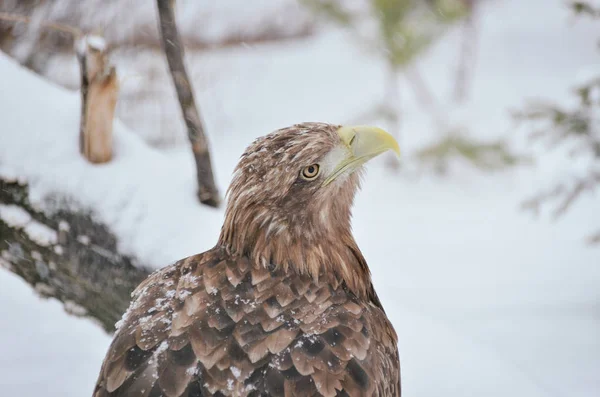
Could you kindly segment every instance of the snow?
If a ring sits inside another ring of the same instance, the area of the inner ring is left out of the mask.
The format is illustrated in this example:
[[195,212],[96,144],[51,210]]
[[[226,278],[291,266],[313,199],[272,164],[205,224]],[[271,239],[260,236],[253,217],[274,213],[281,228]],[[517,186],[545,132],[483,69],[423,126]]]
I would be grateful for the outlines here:
[[[197,243],[202,241],[200,249],[209,249],[222,218],[222,213],[197,206],[193,169],[179,167],[164,154],[147,146],[143,141],[116,122],[114,128],[115,160],[107,165],[95,166],[86,162],[78,153],[78,141],[79,95],[61,89],[23,71],[17,64],[0,53],[3,73],[12,73],[17,78],[9,79],[3,84],[5,90],[15,94],[1,96],[0,103],[3,108],[3,132],[0,156],[3,168],[24,176],[30,184],[33,205],[43,206],[44,199],[56,191],[74,200],[85,209],[94,209],[95,215],[119,237],[123,252],[136,255],[140,262],[158,267],[179,259],[182,253],[193,254],[199,248]],[[160,241],[169,241],[170,249],[165,250]],[[18,134],[5,135],[4,131],[19,131]],[[29,114],[31,108],[36,108],[35,118]],[[18,91],[31,94],[17,95]],[[197,227],[206,223],[207,227]]]
[[8,205],[0,204],[0,218],[7,224],[15,228],[22,228],[24,232],[28,235],[31,240],[42,246],[49,246],[57,243],[57,233],[51,228],[32,219],[31,215],[26,211],[15,205]]
[[21,228],[31,221],[31,217],[29,213],[21,208],[15,205],[8,205],[0,204],[0,218],[7,224],[12,227],[16,227]]
[[104,51],[106,47],[106,41],[102,37],[94,35],[89,35],[91,36],[87,36],[87,43],[90,47],[95,49],[99,51]]
[[[354,211],[354,234],[370,265],[377,291],[399,334],[404,393],[410,396],[458,395],[463,396],[593,396],[600,390],[599,249],[585,246],[584,237],[600,224],[597,197],[584,196],[559,223],[518,211],[521,200],[573,170],[572,161],[558,153],[546,153],[534,166],[488,175],[460,166],[446,179],[425,175],[418,179],[396,176],[383,168],[383,160],[371,163]],[[48,209],[45,199],[55,191],[77,200],[77,205],[90,210],[117,235],[123,252],[137,256],[140,262],[158,268],[184,256],[207,250],[216,241],[224,214],[196,204],[193,161],[186,145],[165,152],[152,148],[120,122],[115,123],[115,160],[107,165],[90,165],[80,158],[77,148],[79,97],[29,74],[0,54],[0,67],[3,77],[0,99],[0,173],[30,184],[30,197],[38,207]],[[194,78],[212,82],[196,92],[210,134],[217,181],[224,192],[240,153],[254,138],[280,127],[306,120],[348,123],[380,100],[386,73],[376,59],[352,45],[346,33],[328,31],[312,39],[293,44],[273,45],[189,55]],[[505,0],[490,4],[481,21],[477,63],[470,100],[459,109],[445,99],[440,106],[452,124],[468,126],[478,137],[508,136],[522,148],[524,131],[515,131],[508,110],[517,108],[533,97],[564,100],[581,75],[597,64],[597,27],[584,23],[571,24],[562,2]],[[2,304],[0,338],[7,345],[0,360],[0,383],[7,385],[9,395],[33,396],[43,391],[58,396],[89,395],[109,339],[91,322],[66,315],[54,301],[38,301],[29,288],[7,272],[0,272]],[[418,64],[422,75],[440,98],[449,96],[459,34],[452,34]],[[408,92],[403,92],[402,151],[407,156],[436,136],[429,120]],[[26,215],[1,206],[0,215],[27,225]],[[214,69],[227,77],[211,81]],[[55,383],[69,373],[69,382]]]
[[47,226],[35,221],[32,221],[25,226],[24,231],[29,237],[32,241],[36,242],[39,246],[48,246],[53,245],[57,243],[57,232]]
[[79,56],[83,56],[88,51],[88,47],[98,51],[103,52],[107,49],[107,44],[104,38],[100,36],[94,35],[86,35],[76,41],[75,47],[76,51]]
[[71,316],[64,311],[63,304],[53,299],[40,299],[28,285],[18,277],[6,271],[0,271],[0,293],[2,326],[0,328],[0,344],[2,352],[0,359],[2,395],[31,397],[42,394],[54,396],[87,396],[91,394],[100,369],[101,363],[111,338],[99,327],[91,321]]

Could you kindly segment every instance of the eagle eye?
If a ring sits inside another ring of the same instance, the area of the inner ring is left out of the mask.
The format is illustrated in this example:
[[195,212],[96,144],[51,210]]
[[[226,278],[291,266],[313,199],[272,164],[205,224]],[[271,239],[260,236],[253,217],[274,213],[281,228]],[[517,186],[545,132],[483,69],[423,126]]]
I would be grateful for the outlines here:
[[318,176],[320,168],[319,164],[313,164],[308,166],[307,166],[303,169],[301,173],[301,177],[306,180],[312,180],[316,178]]

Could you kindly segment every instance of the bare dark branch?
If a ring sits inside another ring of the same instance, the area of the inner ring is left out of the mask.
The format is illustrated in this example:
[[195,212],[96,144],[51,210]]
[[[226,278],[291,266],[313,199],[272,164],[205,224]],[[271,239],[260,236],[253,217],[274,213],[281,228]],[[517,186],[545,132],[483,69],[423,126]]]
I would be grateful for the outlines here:
[[185,121],[196,165],[198,189],[198,197],[201,203],[214,207],[218,207],[221,201],[218,189],[214,180],[208,140],[205,134],[203,123],[194,98],[193,89],[186,70],[184,60],[184,50],[176,24],[172,0],[157,0],[159,21],[159,26],[161,34],[163,48],[165,52],[173,82],[176,89],[183,117]]

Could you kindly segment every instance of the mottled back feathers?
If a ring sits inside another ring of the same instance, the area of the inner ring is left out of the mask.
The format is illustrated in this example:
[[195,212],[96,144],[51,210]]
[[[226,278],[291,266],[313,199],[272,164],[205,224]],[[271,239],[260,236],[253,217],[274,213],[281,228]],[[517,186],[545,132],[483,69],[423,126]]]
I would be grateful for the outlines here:
[[398,359],[395,333],[381,309],[370,302],[361,301],[341,283],[332,282],[324,275],[318,284],[309,276],[253,266],[247,259],[232,257],[222,249],[215,249],[206,253],[188,258],[152,275],[136,290],[133,303],[125,315],[112,343],[102,368],[94,396],[301,396],[400,396]]

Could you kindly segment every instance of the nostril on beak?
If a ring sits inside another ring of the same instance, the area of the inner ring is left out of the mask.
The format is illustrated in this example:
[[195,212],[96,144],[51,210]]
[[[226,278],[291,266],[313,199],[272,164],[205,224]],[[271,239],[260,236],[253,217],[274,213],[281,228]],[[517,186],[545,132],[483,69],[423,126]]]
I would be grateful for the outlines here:
[[354,142],[356,137],[356,133],[354,133],[348,143],[349,146],[352,146],[353,142]]

